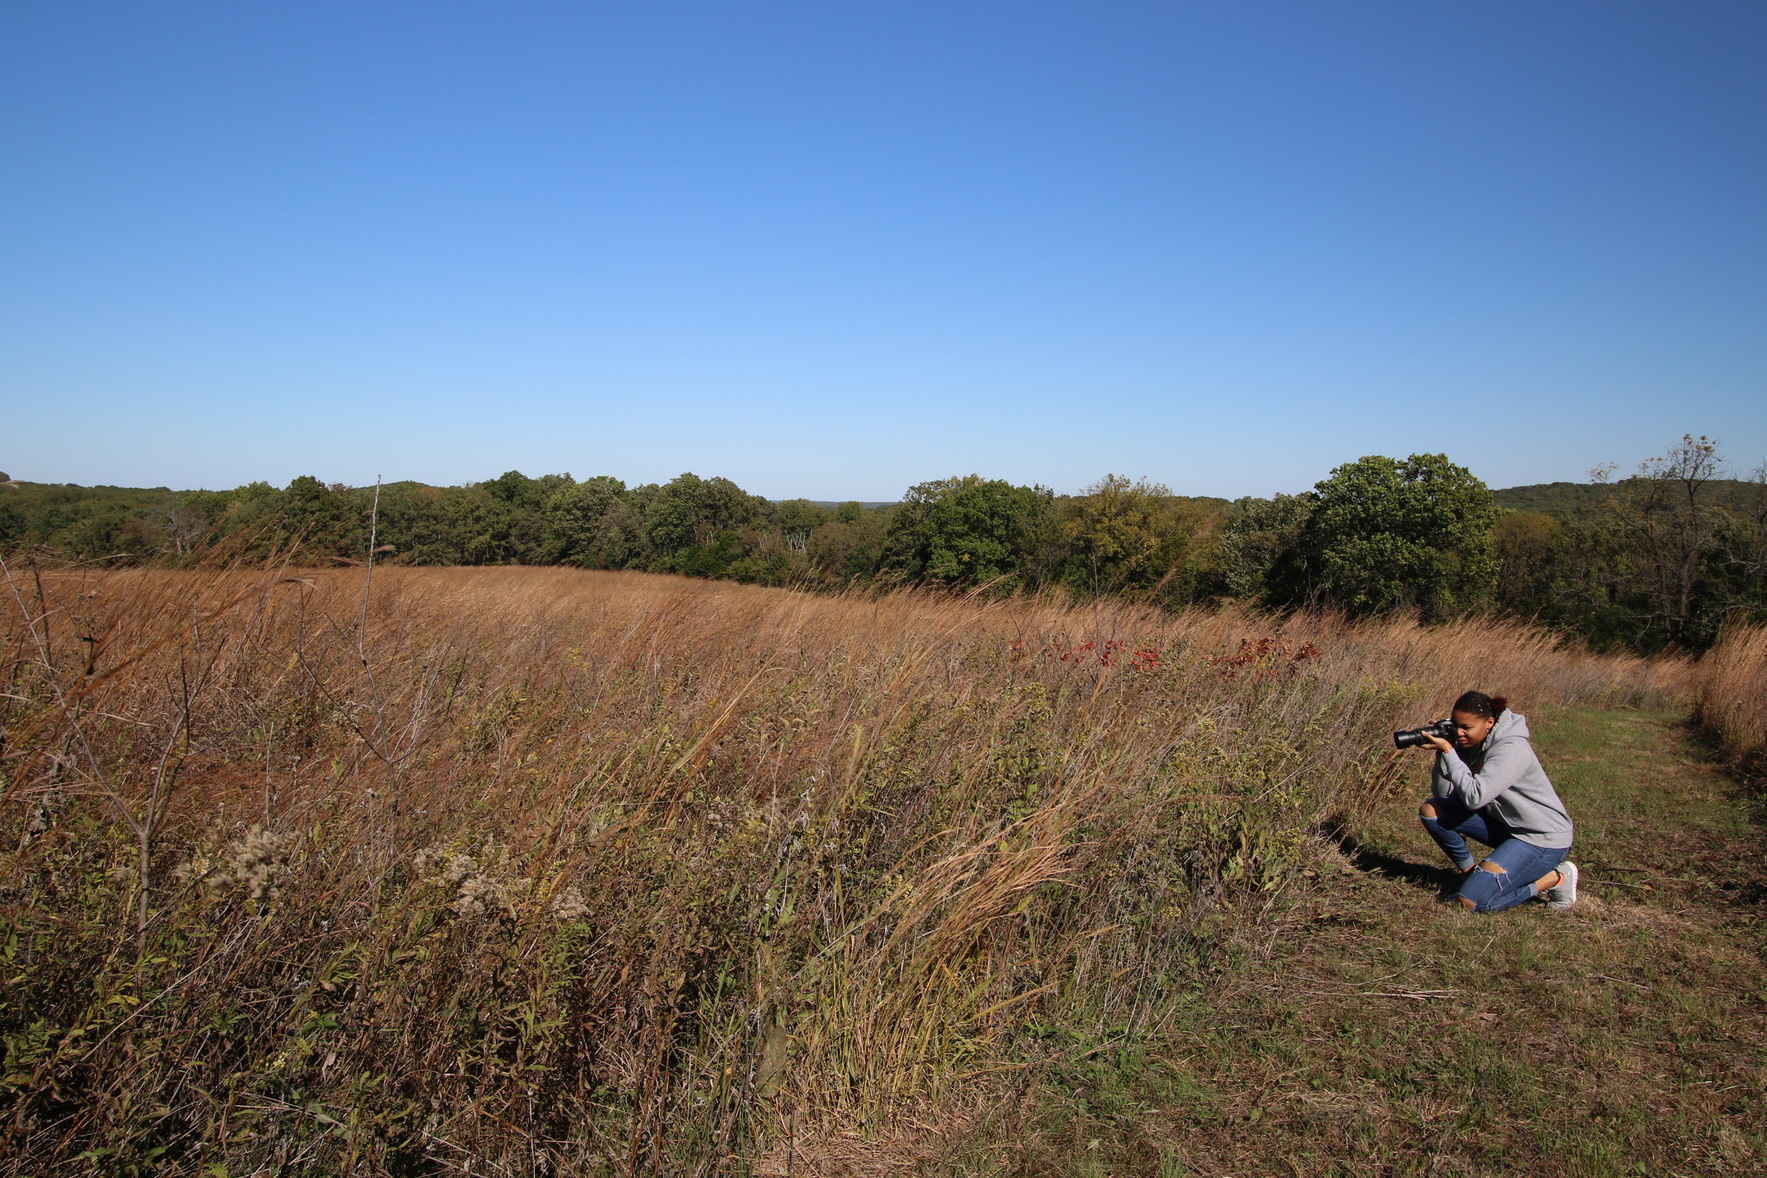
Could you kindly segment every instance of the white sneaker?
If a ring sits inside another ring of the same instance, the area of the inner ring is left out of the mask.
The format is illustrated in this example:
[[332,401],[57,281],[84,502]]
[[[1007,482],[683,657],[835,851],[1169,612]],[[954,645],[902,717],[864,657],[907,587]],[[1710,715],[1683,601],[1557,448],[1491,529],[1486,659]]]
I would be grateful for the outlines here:
[[1576,901],[1579,872],[1575,864],[1567,860],[1558,865],[1556,869],[1560,876],[1560,882],[1543,893],[1547,908],[1554,910],[1569,909]]

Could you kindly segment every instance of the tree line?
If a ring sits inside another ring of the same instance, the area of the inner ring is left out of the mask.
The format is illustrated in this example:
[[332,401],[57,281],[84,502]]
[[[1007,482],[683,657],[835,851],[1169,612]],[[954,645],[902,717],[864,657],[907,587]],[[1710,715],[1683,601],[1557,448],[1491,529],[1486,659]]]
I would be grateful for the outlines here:
[[1533,618],[1606,647],[1703,649],[1728,618],[1767,619],[1767,471],[1748,482],[1725,480],[1716,444],[1689,436],[1624,480],[1600,471],[1590,485],[1516,489],[1517,507],[1444,455],[1371,456],[1341,465],[1306,493],[1234,500],[1176,496],[1164,485],[1112,474],[1073,496],[972,474],[919,483],[891,505],[769,500],[747,493],[728,479],[685,473],[666,483],[629,486],[614,476],[527,475],[517,470],[459,488],[408,483],[352,488],[302,476],[280,489],[260,481],[225,492],[11,484],[0,495],[0,550],[27,550],[79,561],[179,564],[297,552],[307,561],[365,560],[372,530],[378,560],[425,565],[548,564],[672,573],[775,585],[917,584],[1007,592],[1059,588],[1077,595],[1132,594],[1173,607],[1236,598],[1275,608],[1330,606],[1361,616],[1411,608],[1430,621],[1491,609]]

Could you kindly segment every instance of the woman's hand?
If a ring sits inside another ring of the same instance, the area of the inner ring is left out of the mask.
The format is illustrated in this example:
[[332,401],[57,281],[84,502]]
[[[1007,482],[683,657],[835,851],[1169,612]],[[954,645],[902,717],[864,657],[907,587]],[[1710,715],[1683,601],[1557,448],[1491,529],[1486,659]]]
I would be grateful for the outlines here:
[[1448,741],[1436,736],[1431,735],[1426,737],[1428,746],[1432,748],[1439,753],[1449,753],[1453,751],[1453,747]]

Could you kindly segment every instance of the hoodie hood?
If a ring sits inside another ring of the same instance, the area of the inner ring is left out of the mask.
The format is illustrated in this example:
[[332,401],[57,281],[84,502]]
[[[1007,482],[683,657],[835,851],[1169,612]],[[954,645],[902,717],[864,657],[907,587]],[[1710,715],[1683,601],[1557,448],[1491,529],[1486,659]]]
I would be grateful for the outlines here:
[[1502,740],[1513,739],[1530,740],[1530,730],[1525,716],[1507,709],[1497,719],[1491,731],[1479,747],[1480,752],[1488,751]]

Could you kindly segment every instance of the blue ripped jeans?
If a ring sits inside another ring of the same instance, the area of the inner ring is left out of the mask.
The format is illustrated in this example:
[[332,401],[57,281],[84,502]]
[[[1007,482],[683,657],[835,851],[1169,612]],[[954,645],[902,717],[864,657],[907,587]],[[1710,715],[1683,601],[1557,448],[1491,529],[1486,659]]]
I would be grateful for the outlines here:
[[1476,912],[1497,912],[1532,899],[1537,893],[1534,883],[1556,868],[1569,854],[1571,847],[1542,848],[1518,839],[1490,807],[1475,812],[1456,798],[1431,798],[1426,801],[1436,810],[1436,818],[1421,817],[1422,824],[1460,871],[1472,867],[1475,860],[1465,841],[1468,837],[1493,849],[1486,861],[1505,868],[1501,873],[1480,869],[1469,872],[1462,884],[1458,897],[1472,901]]

